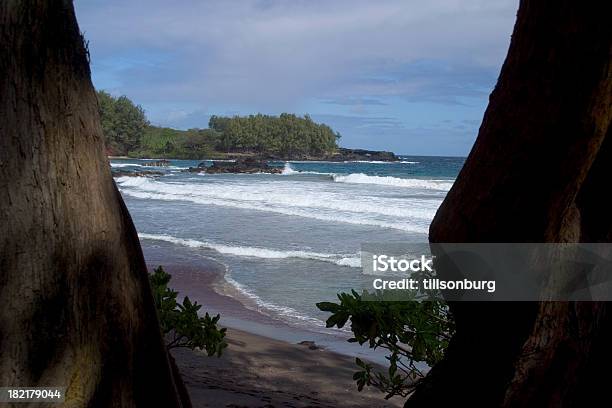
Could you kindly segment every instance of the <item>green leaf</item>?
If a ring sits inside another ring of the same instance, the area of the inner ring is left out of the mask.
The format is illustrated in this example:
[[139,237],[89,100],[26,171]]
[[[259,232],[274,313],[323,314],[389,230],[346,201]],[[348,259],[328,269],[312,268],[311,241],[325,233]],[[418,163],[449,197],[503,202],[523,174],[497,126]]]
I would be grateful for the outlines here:
[[366,344],[373,349],[382,348],[388,350],[389,369],[380,373],[360,359],[356,358],[356,364],[362,369],[353,376],[360,391],[366,385],[375,387],[386,394],[387,399],[395,395],[407,396],[423,378],[422,373],[416,368],[415,363],[422,362],[432,366],[443,358],[449,339],[454,334],[454,322],[445,304],[438,300],[415,300],[382,301],[389,298],[389,294],[379,291],[369,294],[366,290],[361,296],[353,290],[349,293],[337,293],[339,303],[323,302],[317,304],[320,310],[331,313],[326,322],[327,327],[342,327],[349,321],[353,336],[347,340],[353,343]]

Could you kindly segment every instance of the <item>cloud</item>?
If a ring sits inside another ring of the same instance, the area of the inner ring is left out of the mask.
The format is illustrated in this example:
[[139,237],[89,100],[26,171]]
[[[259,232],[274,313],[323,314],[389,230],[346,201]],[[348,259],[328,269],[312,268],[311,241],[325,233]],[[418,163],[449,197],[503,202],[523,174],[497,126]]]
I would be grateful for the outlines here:
[[126,2],[121,0],[75,0],[80,25],[90,43],[94,80],[97,86],[130,96],[161,118],[170,115],[163,109],[190,112],[233,110],[243,113],[315,110],[323,112],[335,105],[349,109],[348,114],[379,112],[395,98],[414,103],[424,102],[445,105],[459,105],[486,98],[493,84],[506,51],[517,4],[517,0],[452,0],[406,1],[334,0],[256,1],[190,0],[170,2],[159,0],[139,0]]
[[377,99],[369,98],[356,98],[343,98],[331,99],[323,100],[322,102],[329,104],[341,105],[348,106],[386,106],[387,104]]

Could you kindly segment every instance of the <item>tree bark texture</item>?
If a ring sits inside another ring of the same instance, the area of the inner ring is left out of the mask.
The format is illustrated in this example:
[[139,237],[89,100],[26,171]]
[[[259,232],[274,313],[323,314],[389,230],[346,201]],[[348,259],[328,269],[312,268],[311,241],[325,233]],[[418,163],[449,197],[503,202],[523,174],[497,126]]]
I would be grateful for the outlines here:
[[189,405],[188,399],[180,402],[175,384],[181,379],[173,376],[160,332],[141,249],[132,221],[113,181],[105,154],[94,89],[91,82],[87,51],[77,25],[72,2],[67,0],[4,0],[0,5],[0,212],[0,386],[67,386],[65,407],[139,406],[144,407],[176,407]]
[[[608,192],[612,173],[612,26],[612,2],[601,1],[583,2],[564,0],[544,1],[522,0],[507,56],[483,119],[476,142],[454,185],[439,209],[430,227],[430,242],[609,242],[612,234],[612,195]],[[606,382],[610,378],[594,371],[600,367],[609,371],[612,318],[610,304],[598,302],[573,303],[553,302],[478,303],[449,303],[456,322],[456,332],[444,360],[430,371],[430,380],[414,393],[407,406],[535,406],[542,407],[587,406],[600,397],[609,398]]]

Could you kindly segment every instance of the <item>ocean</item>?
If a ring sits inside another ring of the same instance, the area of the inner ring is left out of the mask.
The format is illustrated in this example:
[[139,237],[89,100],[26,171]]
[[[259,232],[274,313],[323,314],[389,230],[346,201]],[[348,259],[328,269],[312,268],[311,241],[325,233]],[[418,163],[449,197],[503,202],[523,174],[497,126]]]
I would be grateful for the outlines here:
[[[328,315],[317,310],[315,302],[334,301],[337,293],[357,287],[364,277],[360,273],[360,245],[365,242],[426,242],[429,224],[464,162],[465,158],[401,156],[401,162],[276,162],[272,164],[283,168],[283,174],[220,174],[210,175],[184,172],[189,166],[197,166],[200,161],[171,160],[170,166],[161,168],[143,167],[145,160],[111,160],[111,166],[123,170],[154,170],[164,173],[159,177],[118,177],[116,182],[135,223],[148,263],[182,263],[197,271],[198,266],[216,264],[221,272],[215,290],[240,302],[246,308],[282,326],[315,334],[339,334],[338,329],[326,329],[324,322]],[[217,306],[224,319],[240,326],[230,313]]]

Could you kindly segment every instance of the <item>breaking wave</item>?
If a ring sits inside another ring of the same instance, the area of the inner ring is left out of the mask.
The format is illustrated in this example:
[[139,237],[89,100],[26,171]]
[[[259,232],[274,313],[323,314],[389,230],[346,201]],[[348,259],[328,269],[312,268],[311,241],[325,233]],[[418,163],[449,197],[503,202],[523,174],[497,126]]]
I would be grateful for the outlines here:
[[251,257],[267,259],[280,259],[295,258],[315,260],[331,263],[341,266],[354,267],[356,268],[361,267],[361,261],[359,255],[325,254],[321,253],[302,251],[286,251],[254,247],[236,246],[232,246],[189,239],[179,238],[163,234],[158,234],[138,233],[139,238],[143,239],[163,241],[183,246],[194,248],[203,248],[212,249],[222,254],[245,257]]
[[299,181],[288,181],[282,184],[274,181],[258,180],[255,184],[246,179],[240,182],[225,183],[221,180],[202,183],[186,182],[168,182],[142,177],[119,177],[117,182],[123,194],[136,198],[191,202],[201,204],[268,212],[334,222],[390,228],[413,232],[426,233],[430,222],[443,198],[441,194],[434,194],[428,199],[414,199],[390,196],[380,197],[361,194],[357,191],[333,188],[333,184],[325,183],[312,183],[306,187]]
[[399,187],[448,191],[452,187],[453,181],[451,180],[438,180],[424,179],[400,178],[388,176],[373,176],[360,173],[353,173],[355,174],[343,175],[333,175],[333,181],[340,183],[365,184],[373,184]]

